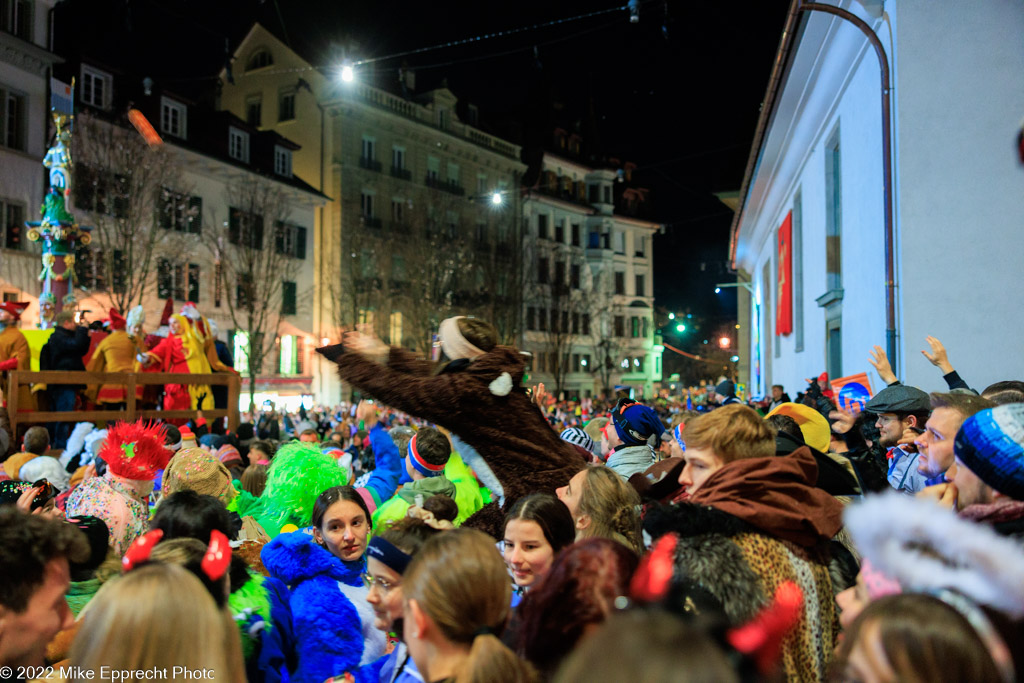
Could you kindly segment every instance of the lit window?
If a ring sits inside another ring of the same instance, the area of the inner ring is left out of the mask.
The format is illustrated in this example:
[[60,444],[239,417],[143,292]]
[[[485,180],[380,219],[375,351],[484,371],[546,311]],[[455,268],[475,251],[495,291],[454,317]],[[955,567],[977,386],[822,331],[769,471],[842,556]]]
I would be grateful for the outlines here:
[[161,130],[165,133],[180,138],[186,138],[187,134],[187,108],[184,104],[165,97],[161,97]]
[[235,159],[248,164],[249,158],[249,134],[234,127],[229,127],[229,155]]

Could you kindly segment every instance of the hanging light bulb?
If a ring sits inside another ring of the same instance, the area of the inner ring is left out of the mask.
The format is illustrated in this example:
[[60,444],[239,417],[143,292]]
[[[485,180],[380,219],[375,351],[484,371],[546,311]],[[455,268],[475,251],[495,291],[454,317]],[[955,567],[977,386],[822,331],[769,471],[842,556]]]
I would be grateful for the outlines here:
[[354,70],[351,64],[345,63],[341,66],[341,71],[340,75],[343,82],[350,83],[354,81]]

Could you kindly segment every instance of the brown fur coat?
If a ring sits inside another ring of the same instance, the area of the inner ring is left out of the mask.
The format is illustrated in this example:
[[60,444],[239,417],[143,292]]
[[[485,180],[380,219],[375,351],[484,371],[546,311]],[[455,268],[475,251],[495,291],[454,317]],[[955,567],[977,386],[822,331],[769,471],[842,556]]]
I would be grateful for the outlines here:
[[[584,467],[584,463],[569,444],[561,440],[519,385],[524,373],[524,359],[515,348],[500,346],[474,360],[458,371],[432,374],[434,364],[420,359],[408,351],[392,347],[385,367],[359,354],[347,353],[333,358],[338,365],[340,377],[389,406],[435,423],[449,430],[477,450],[488,464],[504,489],[506,509],[522,496],[539,491],[553,492]],[[487,506],[467,520],[466,525],[481,529],[497,537],[502,533],[503,513],[495,503]],[[506,395],[495,395],[490,386],[503,373],[508,373],[513,388]]]

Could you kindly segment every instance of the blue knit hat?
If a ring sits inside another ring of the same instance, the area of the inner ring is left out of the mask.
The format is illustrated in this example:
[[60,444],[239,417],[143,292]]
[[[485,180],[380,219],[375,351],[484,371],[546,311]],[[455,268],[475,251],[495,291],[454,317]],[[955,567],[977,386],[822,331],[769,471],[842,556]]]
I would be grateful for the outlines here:
[[986,484],[1011,499],[1024,501],[1024,404],[1014,403],[980,411],[966,420],[955,437],[955,453],[962,463]]
[[626,399],[621,399],[613,410],[611,417],[620,440],[629,445],[639,445],[645,443],[649,437],[656,434],[660,436],[665,430],[665,426],[652,408]]

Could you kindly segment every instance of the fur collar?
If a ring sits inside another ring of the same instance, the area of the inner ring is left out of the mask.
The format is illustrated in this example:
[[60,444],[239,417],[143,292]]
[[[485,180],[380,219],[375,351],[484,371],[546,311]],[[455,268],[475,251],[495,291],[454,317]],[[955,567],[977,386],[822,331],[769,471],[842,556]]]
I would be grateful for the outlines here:
[[281,534],[263,548],[261,556],[264,565],[271,574],[291,587],[300,582],[323,575],[349,585],[357,585],[360,581],[359,575],[364,570],[365,562],[362,558],[356,562],[344,562],[316,543],[312,535],[302,530]]
[[711,507],[682,502],[674,505],[656,504],[649,509],[644,520],[644,531],[654,540],[667,533],[673,532],[683,538],[712,534],[729,537],[744,533],[757,531],[752,526],[734,516]]

